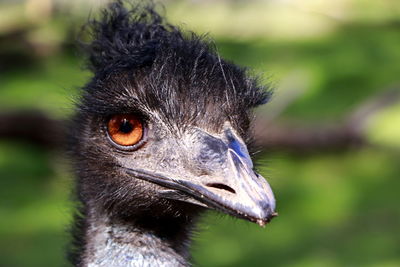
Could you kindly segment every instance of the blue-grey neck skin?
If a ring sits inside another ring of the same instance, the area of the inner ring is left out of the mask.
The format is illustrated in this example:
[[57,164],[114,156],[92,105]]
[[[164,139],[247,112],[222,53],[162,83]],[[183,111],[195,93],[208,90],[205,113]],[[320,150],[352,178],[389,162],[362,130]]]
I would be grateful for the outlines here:
[[88,227],[87,236],[88,243],[86,246],[83,262],[83,266],[88,267],[134,267],[151,266],[179,267],[190,266],[186,259],[175,251],[172,247],[167,246],[165,240],[155,235],[154,233],[148,232],[130,225],[117,224],[111,222],[106,218],[97,221]]

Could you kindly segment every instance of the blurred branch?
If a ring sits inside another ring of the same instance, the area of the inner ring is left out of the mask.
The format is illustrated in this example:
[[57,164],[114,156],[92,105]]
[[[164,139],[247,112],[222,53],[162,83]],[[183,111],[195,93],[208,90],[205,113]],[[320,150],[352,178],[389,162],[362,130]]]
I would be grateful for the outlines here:
[[[386,91],[381,94],[370,99],[356,108],[342,123],[336,123],[320,124],[309,126],[304,126],[304,122],[300,123],[283,124],[275,121],[267,120],[261,118],[256,121],[255,125],[256,145],[267,150],[284,150],[296,152],[320,152],[332,150],[341,150],[353,147],[359,147],[368,144],[365,136],[364,129],[370,117],[380,110],[395,103],[400,100],[400,91],[395,89]],[[12,112],[0,114],[0,138],[8,138],[28,141],[50,149],[57,149],[62,148],[66,140],[66,122],[49,118],[46,114],[38,111],[25,111],[21,112]]]
[[28,141],[46,148],[55,149],[63,148],[66,137],[65,123],[66,122],[49,118],[47,115],[39,111],[22,111],[18,112],[12,112],[0,114],[0,138],[13,139]]
[[270,121],[263,118],[258,119],[255,123],[255,135],[256,145],[262,148],[270,150],[288,150],[298,152],[306,152],[336,150],[341,150],[353,147],[360,147],[368,144],[365,134],[365,129],[373,115],[385,108],[400,101],[400,93],[399,86],[395,86],[369,99],[360,105],[352,112],[347,116],[343,122],[333,122],[309,126],[304,126],[304,123],[298,123],[284,124],[274,121]]
[[400,94],[399,85],[392,88],[390,88],[379,95],[375,97],[368,100],[358,107],[349,117],[346,123],[353,128],[353,131],[362,132],[368,124],[370,118],[375,114],[384,108],[389,106],[398,102],[400,98]]
[[363,135],[355,131],[346,124],[318,125],[311,126],[287,125],[275,123],[263,124],[263,121],[256,121],[255,134],[256,145],[267,150],[283,150],[297,152],[311,152],[335,150],[341,150],[366,144],[366,141]]

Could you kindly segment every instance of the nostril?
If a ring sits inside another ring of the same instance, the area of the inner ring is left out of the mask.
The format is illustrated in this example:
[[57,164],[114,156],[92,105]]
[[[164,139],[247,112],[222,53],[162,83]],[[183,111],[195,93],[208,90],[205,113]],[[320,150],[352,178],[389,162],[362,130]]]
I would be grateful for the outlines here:
[[215,188],[228,191],[229,192],[234,194],[236,193],[235,190],[228,186],[224,184],[218,183],[207,183],[206,186]]

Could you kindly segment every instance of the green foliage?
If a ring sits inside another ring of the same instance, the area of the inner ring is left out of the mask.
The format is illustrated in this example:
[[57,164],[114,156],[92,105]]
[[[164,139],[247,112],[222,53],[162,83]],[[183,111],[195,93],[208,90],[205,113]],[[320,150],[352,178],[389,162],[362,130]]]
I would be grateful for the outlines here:
[[82,63],[75,56],[67,55],[56,55],[43,61],[33,62],[27,62],[25,67],[11,69],[3,73],[0,77],[0,111],[23,109],[38,109],[48,113],[54,117],[65,117],[72,113],[73,102],[77,94],[77,88],[83,85],[87,79],[88,73],[82,69]]
[[[296,71],[301,71],[310,77],[306,82],[306,92],[301,98],[288,108],[285,115],[316,120],[337,118],[344,115],[362,101],[380,91],[399,84],[398,72],[400,74],[400,51],[398,47],[400,41],[399,26],[390,24],[381,26],[361,25],[344,25],[336,32],[328,37],[316,40],[290,41],[277,41],[262,39],[250,41],[222,40],[218,42],[219,49],[223,55],[247,66],[253,66],[257,72],[264,74],[266,79],[279,80]],[[290,85],[294,90],[302,87],[302,84],[294,83]]]
[[0,144],[0,219],[0,266],[60,266],[63,261],[64,248],[67,238],[67,234],[64,230],[70,217],[70,210],[67,203],[67,196],[70,189],[70,182],[65,176],[65,168],[58,161],[54,155],[27,143],[7,142],[3,140]]

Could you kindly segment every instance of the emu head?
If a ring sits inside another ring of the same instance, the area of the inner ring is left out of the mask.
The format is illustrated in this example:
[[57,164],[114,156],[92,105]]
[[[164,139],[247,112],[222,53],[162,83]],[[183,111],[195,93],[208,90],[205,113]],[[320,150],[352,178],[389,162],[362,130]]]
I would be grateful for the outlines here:
[[129,11],[119,2],[108,7],[100,20],[91,22],[93,39],[88,45],[90,67],[95,74],[83,90],[74,128],[75,151],[80,179],[80,198],[89,206],[113,216],[130,218],[144,212],[153,216],[165,215],[184,216],[197,212],[200,207],[211,208],[264,225],[274,216],[275,202],[271,189],[265,179],[255,172],[247,147],[250,140],[249,128],[252,109],[268,100],[269,94],[264,88],[259,87],[256,80],[247,76],[247,70],[221,59],[207,40],[192,33],[183,33],[177,28],[167,23],[150,7],[136,7]]

